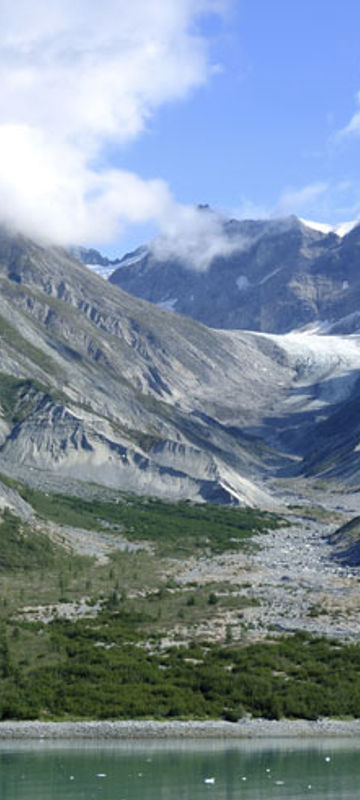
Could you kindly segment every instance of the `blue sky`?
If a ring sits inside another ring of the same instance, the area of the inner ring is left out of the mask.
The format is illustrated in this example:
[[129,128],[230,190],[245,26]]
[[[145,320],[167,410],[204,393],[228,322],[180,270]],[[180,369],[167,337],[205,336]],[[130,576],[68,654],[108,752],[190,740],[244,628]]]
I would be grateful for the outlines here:
[[360,217],[360,50],[359,46],[360,6],[355,0],[301,0],[131,0],[47,0],[4,0],[0,6],[1,43],[0,49],[0,219],[23,231],[61,244],[78,243],[98,246],[108,254],[121,254],[158,233],[175,241],[188,236],[195,248],[198,227],[201,242],[206,235],[203,221],[193,217],[192,205],[205,202],[224,213],[240,217],[279,216],[290,214],[332,224]]
[[360,135],[339,135],[356,112],[356,95],[360,88],[360,5],[354,0],[346,0],[341,4],[323,0],[252,0],[235,3],[227,17],[208,31],[212,59],[222,67],[206,84],[181,103],[172,103],[158,111],[144,135],[118,154],[119,161],[138,171],[145,177],[161,176],[169,183],[178,201],[183,203],[206,202],[227,212],[253,216],[270,213],[294,213],[331,224],[351,219],[360,213]]

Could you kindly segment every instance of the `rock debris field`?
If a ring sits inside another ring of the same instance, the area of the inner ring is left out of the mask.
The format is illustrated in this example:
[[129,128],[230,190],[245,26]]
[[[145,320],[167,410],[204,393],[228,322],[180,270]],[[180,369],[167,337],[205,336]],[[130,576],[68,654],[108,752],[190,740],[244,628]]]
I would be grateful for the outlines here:
[[231,626],[233,639],[244,636],[257,639],[269,630],[275,632],[305,630],[314,634],[335,637],[345,640],[358,640],[360,635],[359,613],[360,609],[360,568],[342,566],[334,557],[334,548],[328,541],[328,536],[335,528],[327,523],[305,519],[281,529],[254,537],[253,541],[260,547],[257,551],[248,555],[232,554],[189,560],[175,576],[182,585],[197,583],[201,585],[217,581],[225,581],[239,587],[239,593],[252,604],[238,612],[230,611],[202,626],[201,635],[210,634],[218,639],[223,638],[225,628]]
[[[360,637],[360,567],[343,566],[336,558],[334,547],[329,541],[329,536],[338,527],[339,523],[287,516],[288,525],[276,530],[254,536],[248,552],[237,552],[180,559],[164,559],[163,580],[171,579],[177,586],[172,591],[182,589],[187,592],[210,584],[219,598],[231,595],[235,601],[230,609],[220,602],[218,611],[197,622],[180,621],[164,636],[163,647],[186,642],[194,638],[224,641],[230,635],[232,641],[257,640],[271,633],[275,635],[303,630],[316,635],[333,637],[345,641],[357,641]],[[145,541],[139,545],[129,542],[122,536],[75,529],[50,524],[47,529],[51,537],[73,551],[94,557],[101,563],[107,563],[111,551],[145,549],[152,556],[153,550]],[[83,616],[92,616],[98,612],[99,606],[89,605],[85,597],[81,603],[56,604],[22,609],[25,618],[48,622],[56,616],[71,619]],[[131,591],[131,597],[146,596],[146,587],[140,591]]]

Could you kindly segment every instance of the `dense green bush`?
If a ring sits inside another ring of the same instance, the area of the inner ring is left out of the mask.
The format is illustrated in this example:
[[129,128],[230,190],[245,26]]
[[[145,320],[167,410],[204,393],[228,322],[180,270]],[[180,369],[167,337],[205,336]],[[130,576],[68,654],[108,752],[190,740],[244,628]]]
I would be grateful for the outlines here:
[[[117,502],[88,501],[81,498],[58,494],[44,493],[15,482],[11,482],[21,495],[35,510],[41,516],[60,524],[76,526],[91,530],[121,530],[128,539],[138,541],[146,540],[154,543],[159,555],[173,555],[188,556],[207,549],[214,553],[220,553],[229,550],[235,551],[251,545],[251,537],[256,533],[279,527],[283,520],[277,515],[257,510],[219,506],[215,504],[194,505],[188,502],[170,503],[154,498],[143,498],[127,495],[119,495]],[[4,481],[9,482],[4,476]]]
[[[17,663],[14,655],[19,639],[13,636],[11,627],[0,632],[0,718],[123,718],[222,718],[235,721],[246,712],[268,718],[286,717],[315,719],[320,716],[360,716],[360,646],[340,644],[299,634],[273,642],[267,642],[240,647],[229,646],[195,645],[150,653],[137,644],[138,635],[137,624],[123,619],[116,612],[104,611],[100,619],[72,622],[56,621],[47,626],[48,658],[29,665]],[[45,626],[18,622],[18,627],[36,638]]]

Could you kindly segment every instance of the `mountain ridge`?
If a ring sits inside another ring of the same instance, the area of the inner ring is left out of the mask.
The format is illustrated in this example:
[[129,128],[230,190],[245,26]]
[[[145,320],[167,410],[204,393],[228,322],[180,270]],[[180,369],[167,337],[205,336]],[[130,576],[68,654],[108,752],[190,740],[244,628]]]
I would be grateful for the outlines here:
[[[128,489],[172,495],[176,484],[175,496],[197,496],[197,486],[210,496],[212,485],[225,495],[216,458],[202,454],[201,444],[207,425],[198,418],[184,419],[205,392],[201,387],[203,381],[208,397],[216,392],[213,369],[214,357],[221,374],[226,353],[220,339],[178,317],[176,326],[164,311],[152,309],[117,290],[118,299],[114,301],[114,289],[109,286],[104,298],[103,283],[56,248],[48,252],[21,238],[14,242],[3,236],[0,242],[0,267],[3,358],[2,369],[17,378],[34,378],[42,385],[65,395],[59,402],[41,389],[33,390],[35,406],[26,418],[12,427],[2,419],[3,435],[0,458],[5,465],[25,464],[29,467],[47,469],[56,464],[57,473],[66,465],[66,474],[96,480],[98,472],[96,459],[103,447],[107,453],[101,461],[101,481],[118,485]],[[134,448],[134,444],[144,439],[159,441],[155,461],[139,446]],[[214,436],[213,448],[217,453],[227,432],[218,431]],[[158,333],[159,326],[166,330],[166,349],[162,344]],[[23,355],[14,357],[14,340],[22,347]],[[251,495],[251,484],[244,478],[245,496]],[[166,369],[170,373],[172,385],[170,390],[164,377]],[[125,467],[129,462],[133,477],[129,482]],[[107,390],[99,384],[99,377],[106,380]],[[116,468],[108,464],[111,457],[116,460]],[[231,473],[231,467],[224,465],[225,474]],[[174,408],[167,403],[170,393]],[[186,469],[185,473],[179,468],[179,461]],[[180,399],[183,407],[175,408]],[[50,267],[44,262],[50,257]],[[96,297],[101,287],[102,297]]]
[[[328,423],[356,400],[360,344],[358,337],[275,334],[211,329],[183,315],[174,314],[130,295],[98,277],[60,248],[48,248],[2,230],[0,234],[0,328],[2,359],[0,374],[0,471],[43,486],[60,486],[76,481],[99,484],[109,488],[166,498],[279,507],[283,502],[276,489],[278,476],[311,475],[310,481],[324,471],[324,459],[312,458],[319,431],[319,442]],[[331,475],[355,486],[360,477],[360,462],[355,421],[346,445],[353,454],[351,476],[343,465],[345,454],[335,442]]]
[[356,223],[350,230],[339,235],[333,230],[323,232],[295,217],[291,217],[281,220],[223,220],[222,227],[224,246],[234,247],[230,253],[214,256],[206,270],[196,269],[196,264],[176,254],[176,242],[171,244],[171,256],[158,258],[159,249],[150,245],[141,247],[122,258],[109,280],[132,294],[169,310],[173,310],[216,328],[254,330],[272,333],[283,333],[315,323],[337,326],[337,332],[353,332],[359,329],[358,321],[353,316],[360,307],[360,226]]

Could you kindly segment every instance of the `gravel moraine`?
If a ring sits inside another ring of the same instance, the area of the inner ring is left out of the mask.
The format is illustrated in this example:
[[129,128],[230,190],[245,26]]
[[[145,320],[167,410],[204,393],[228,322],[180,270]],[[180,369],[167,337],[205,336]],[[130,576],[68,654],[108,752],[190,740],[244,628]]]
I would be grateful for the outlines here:
[[117,739],[145,739],[190,738],[202,739],[225,738],[251,739],[276,738],[331,737],[351,738],[360,737],[360,720],[348,721],[325,719],[314,721],[302,720],[290,721],[284,720],[278,721],[247,717],[236,723],[220,721],[191,721],[181,722],[135,721],[63,722],[42,722],[36,721],[0,722],[0,740],[47,740],[86,739],[94,740]]
[[[175,576],[181,585],[192,583],[205,584],[214,581],[224,581],[238,585],[242,594],[255,604],[244,609],[240,615],[227,616],[223,624],[231,625],[234,640],[242,637],[257,638],[268,630],[276,632],[302,630],[315,634],[355,641],[360,640],[360,568],[350,568],[342,565],[334,559],[334,549],[327,537],[337,526],[326,523],[307,519],[298,519],[284,528],[254,537],[253,541],[261,548],[253,554],[246,555],[242,553],[188,560]],[[224,635],[219,621],[218,639]],[[217,632],[203,629],[201,635]]]

